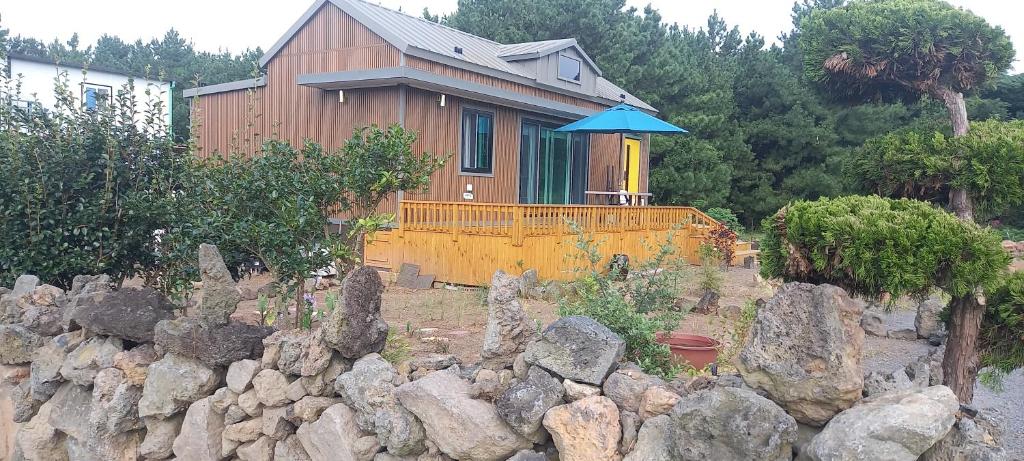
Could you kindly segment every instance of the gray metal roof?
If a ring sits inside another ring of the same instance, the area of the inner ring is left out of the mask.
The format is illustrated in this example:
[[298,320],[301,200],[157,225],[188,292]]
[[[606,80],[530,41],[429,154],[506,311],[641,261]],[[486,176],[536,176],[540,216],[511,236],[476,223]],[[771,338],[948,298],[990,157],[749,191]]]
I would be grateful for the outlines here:
[[264,66],[313,15],[327,2],[333,4],[383,38],[404,53],[449,65],[533,86],[540,86],[527,67],[518,65],[510,57],[525,55],[541,56],[570,47],[576,47],[598,74],[595,94],[591,95],[555,88],[544,88],[563,93],[598,99],[607,104],[624,102],[652,112],[657,110],[600,76],[600,71],[573,39],[552,40],[505,45],[424,19],[360,0],[317,0],[280,40],[261,58],[260,65]]

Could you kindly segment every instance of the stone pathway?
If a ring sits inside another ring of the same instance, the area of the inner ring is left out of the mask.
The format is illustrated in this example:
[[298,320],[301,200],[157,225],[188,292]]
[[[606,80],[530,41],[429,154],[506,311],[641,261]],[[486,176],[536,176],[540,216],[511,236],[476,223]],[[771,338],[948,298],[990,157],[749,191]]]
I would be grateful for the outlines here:
[[[1003,431],[1002,441],[1008,459],[1024,459],[1024,403],[1020,400],[1024,392],[1024,370],[1019,369],[1005,378],[1001,392],[991,389],[979,383],[976,388],[974,404],[983,412],[992,416],[999,421]],[[908,341],[870,336],[866,336],[864,348],[863,365],[865,373],[872,371],[891,371],[902,367],[928,352],[930,348],[926,340]],[[889,329],[913,328],[915,312],[911,310],[899,310],[886,315],[886,324]]]

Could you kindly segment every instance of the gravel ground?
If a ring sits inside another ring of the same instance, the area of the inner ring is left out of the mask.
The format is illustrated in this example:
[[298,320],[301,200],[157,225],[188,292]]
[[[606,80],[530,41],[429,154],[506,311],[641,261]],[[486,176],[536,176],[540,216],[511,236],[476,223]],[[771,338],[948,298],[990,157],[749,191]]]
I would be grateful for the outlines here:
[[[1008,460],[1024,460],[1024,370],[1019,369],[1005,378],[1002,391],[991,390],[979,383],[975,390],[974,405],[982,412],[991,416],[1000,423],[1003,431],[1002,442]],[[867,336],[865,340],[863,363],[865,373],[872,371],[891,371],[902,367],[928,352],[931,348],[925,340],[909,341]],[[898,310],[886,316],[886,325],[890,329],[912,328],[915,314],[913,310]]]

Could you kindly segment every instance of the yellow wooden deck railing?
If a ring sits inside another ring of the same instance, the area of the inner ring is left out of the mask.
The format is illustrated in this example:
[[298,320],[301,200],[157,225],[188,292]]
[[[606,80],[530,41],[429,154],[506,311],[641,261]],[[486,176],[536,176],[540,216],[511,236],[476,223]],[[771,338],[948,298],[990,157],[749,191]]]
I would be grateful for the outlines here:
[[566,280],[572,278],[575,264],[570,256],[578,252],[572,243],[575,239],[570,223],[576,223],[584,233],[596,235],[602,259],[609,260],[614,254],[625,254],[637,262],[651,257],[670,236],[677,255],[692,263],[698,263],[698,248],[717,221],[692,207],[635,207],[580,205],[536,205],[403,201],[399,205],[396,231],[376,233],[367,243],[365,256],[368,264],[397,271],[404,262],[419,265],[422,273],[435,275],[437,280],[470,285],[486,285],[497,268],[516,274],[526,268],[537,268],[541,278]]
[[706,229],[718,223],[714,219],[693,207],[665,207],[645,206],[641,207],[576,205],[534,205],[409,201],[402,201],[398,217],[398,227],[400,231],[422,231],[450,234],[456,239],[460,235],[477,235],[510,237],[514,246],[521,246],[527,237],[568,235],[572,233],[569,223],[576,223],[586,233],[617,233],[642,231],[666,231],[676,227]]

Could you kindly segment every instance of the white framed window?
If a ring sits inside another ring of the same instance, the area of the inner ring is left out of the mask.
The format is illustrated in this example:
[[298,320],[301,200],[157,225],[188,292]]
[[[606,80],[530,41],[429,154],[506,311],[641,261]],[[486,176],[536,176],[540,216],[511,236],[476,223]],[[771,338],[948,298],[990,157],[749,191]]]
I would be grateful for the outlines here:
[[581,73],[582,65],[581,61],[566,55],[560,54],[558,57],[558,78],[564,80],[579,83],[581,79]]
[[462,131],[460,171],[464,173],[489,175],[493,173],[494,114],[474,108],[464,108],[462,112]]

